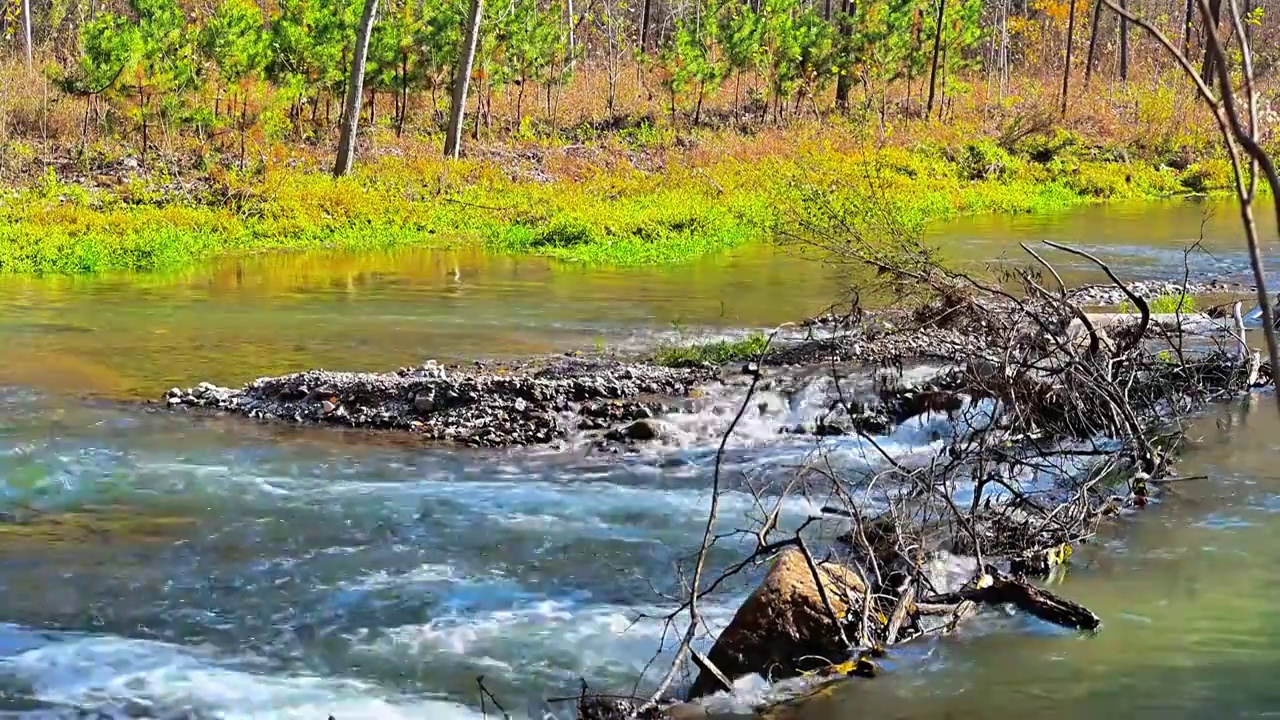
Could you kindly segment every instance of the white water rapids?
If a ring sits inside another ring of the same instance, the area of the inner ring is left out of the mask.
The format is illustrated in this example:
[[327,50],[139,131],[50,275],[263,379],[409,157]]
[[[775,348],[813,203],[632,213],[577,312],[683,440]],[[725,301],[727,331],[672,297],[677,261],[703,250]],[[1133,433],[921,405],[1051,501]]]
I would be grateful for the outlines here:
[[[0,456],[5,506],[51,513],[89,510],[135,521],[174,522],[161,538],[131,538],[127,529],[100,542],[17,542],[5,547],[0,616],[13,621],[0,631],[0,689],[22,717],[65,716],[86,709],[109,717],[475,718],[480,700],[476,677],[516,716],[542,717],[548,695],[575,694],[583,680],[599,690],[628,690],[663,646],[648,682],[660,672],[675,638],[662,620],[679,588],[675,568],[697,545],[710,501],[710,477],[720,437],[743,402],[745,379],[706,393],[694,411],[662,418],[663,437],[618,455],[593,448],[585,439],[560,448],[480,452],[409,446],[351,433],[160,413],[126,405],[83,405],[11,389],[3,391]],[[820,448],[833,467],[864,467],[882,461],[879,452],[854,436],[823,438],[779,431],[814,422],[828,411],[834,386],[819,375],[763,388],[752,398],[726,450],[720,529],[749,527],[760,511],[746,485],[784,476]],[[899,460],[936,454],[958,426],[941,415],[912,419],[876,442]],[[705,650],[751,587],[745,577],[702,606],[711,633],[698,641]],[[820,510],[821,498],[796,496],[785,501],[784,527],[793,527]],[[738,696],[716,700],[720,708],[742,710],[762,696],[760,683],[746,679]],[[992,408],[980,402],[961,413],[961,425],[986,423]],[[722,567],[748,546],[726,541],[711,554]]]

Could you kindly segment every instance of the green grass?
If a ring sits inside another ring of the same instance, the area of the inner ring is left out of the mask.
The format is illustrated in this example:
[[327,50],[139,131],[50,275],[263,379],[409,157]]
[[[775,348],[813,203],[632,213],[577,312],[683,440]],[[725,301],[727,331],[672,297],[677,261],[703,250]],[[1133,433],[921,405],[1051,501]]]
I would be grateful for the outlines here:
[[788,226],[817,187],[834,206],[862,207],[870,200],[892,209],[905,222],[924,223],[964,214],[1053,212],[1084,203],[1212,191],[1225,186],[1225,164],[1206,161],[1183,170],[1069,143],[1007,151],[988,139],[954,147],[873,148],[854,144],[838,146],[818,133],[755,149],[747,139],[733,146],[685,152],[673,146],[652,151],[658,159],[643,171],[621,158],[618,148],[602,147],[600,160],[554,168],[542,177],[530,177],[496,163],[471,160],[448,164],[434,157],[387,156],[365,161],[355,175],[335,181],[320,170],[273,166],[258,177],[222,177],[200,192],[166,194],[140,180],[111,189],[89,189],[48,176],[0,196],[0,272],[39,274],[177,270],[223,255],[279,250],[368,250],[412,246],[479,245],[495,252],[542,255],[585,264],[633,265],[683,262],[771,236]]
[[[1159,296],[1148,300],[1148,307],[1153,314],[1187,314],[1196,312],[1196,305],[1193,297],[1181,293]],[[1123,301],[1119,307],[1119,312],[1126,313],[1136,312],[1136,308],[1128,301]]]
[[768,346],[768,339],[762,334],[754,333],[745,338],[734,340],[723,340],[704,343],[684,344],[668,344],[660,346],[651,359],[657,365],[682,368],[698,367],[708,365],[718,366],[759,357]]

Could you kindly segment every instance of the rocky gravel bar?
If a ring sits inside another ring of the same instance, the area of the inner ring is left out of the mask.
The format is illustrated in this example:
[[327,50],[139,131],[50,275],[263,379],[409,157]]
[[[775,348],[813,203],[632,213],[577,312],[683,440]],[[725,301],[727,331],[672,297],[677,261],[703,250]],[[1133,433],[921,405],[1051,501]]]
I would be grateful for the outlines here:
[[236,390],[204,382],[190,389],[174,388],[164,394],[164,403],[173,410],[208,409],[257,419],[412,432],[426,439],[489,447],[548,443],[567,436],[572,430],[596,430],[624,426],[666,410],[712,373],[704,368],[681,369],[592,358],[564,357],[516,365],[475,365],[449,367],[432,362],[387,373],[340,372],[313,370],[277,377],[259,378]]
[[[1080,286],[1068,292],[1068,299],[1083,306],[1113,306],[1126,302],[1127,298],[1121,289],[1112,284]],[[1185,294],[1192,297],[1224,295],[1248,295],[1256,292],[1254,286],[1218,280],[1207,283],[1189,282],[1185,285]],[[1184,292],[1183,283],[1172,281],[1136,281],[1129,284],[1130,290],[1143,299],[1150,300],[1163,296],[1176,297]]]

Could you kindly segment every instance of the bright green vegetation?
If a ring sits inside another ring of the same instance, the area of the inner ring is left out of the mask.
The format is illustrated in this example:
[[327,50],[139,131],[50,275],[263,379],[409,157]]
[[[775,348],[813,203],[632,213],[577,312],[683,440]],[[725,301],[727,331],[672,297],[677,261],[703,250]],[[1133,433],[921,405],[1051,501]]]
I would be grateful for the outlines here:
[[722,340],[703,343],[662,345],[651,359],[655,364],[673,367],[695,367],[708,364],[713,365],[722,365],[732,362],[758,358],[768,347],[768,339],[762,334],[754,333],[744,338],[736,340]]
[[[1160,296],[1148,300],[1148,307],[1153,314],[1181,314],[1194,313],[1196,309],[1194,297],[1180,293]],[[1126,300],[1119,307],[1119,312],[1131,313],[1137,310]]]
[[[708,134],[705,146],[685,152],[661,137],[637,151],[663,159],[662,169],[644,171],[617,161],[620,149],[602,146],[610,160],[597,167],[559,167],[549,179],[529,179],[495,162],[474,160],[451,164],[435,158],[383,157],[364,164],[352,177],[333,179],[318,169],[275,168],[255,177],[228,175],[216,183],[207,178],[181,193],[160,181],[131,180],[110,189],[91,189],[46,175],[43,180],[0,200],[0,272],[79,273],[124,270],[175,270],[225,254],[329,248],[360,250],[400,247],[478,245],[497,252],[539,254],[583,263],[628,265],[678,262],[789,231],[815,200],[844,213],[890,212],[905,224],[917,224],[961,214],[1050,212],[1099,200],[1153,198],[1187,192],[1190,178],[1200,191],[1225,186],[1225,167],[1211,160],[1178,171],[1153,160],[1123,160],[1083,145],[1069,134],[1010,151],[989,140],[951,148],[922,144],[909,149],[835,144],[826,130],[808,134],[792,131],[765,138],[730,139]],[[559,149],[540,150],[555,159]]]

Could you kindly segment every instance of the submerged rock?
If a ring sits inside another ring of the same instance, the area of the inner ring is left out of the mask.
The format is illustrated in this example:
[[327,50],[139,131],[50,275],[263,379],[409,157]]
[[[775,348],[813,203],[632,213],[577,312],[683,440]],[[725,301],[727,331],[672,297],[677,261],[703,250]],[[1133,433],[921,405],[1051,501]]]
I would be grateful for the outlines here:
[[[747,598],[709,653],[708,660],[731,680],[754,672],[775,679],[794,676],[807,669],[814,669],[845,658],[849,654],[822,600],[807,561],[799,548],[788,548],[778,556],[759,587]],[[854,605],[853,599],[865,591],[857,572],[836,563],[819,563],[818,568],[828,597],[837,616],[843,619]],[[689,691],[689,698],[694,699],[716,691],[718,683],[702,672]]]
[[610,432],[605,436],[609,439],[621,441],[634,441],[641,442],[657,440],[667,432],[667,426],[657,421],[645,419],[640,419],[626,426]]

